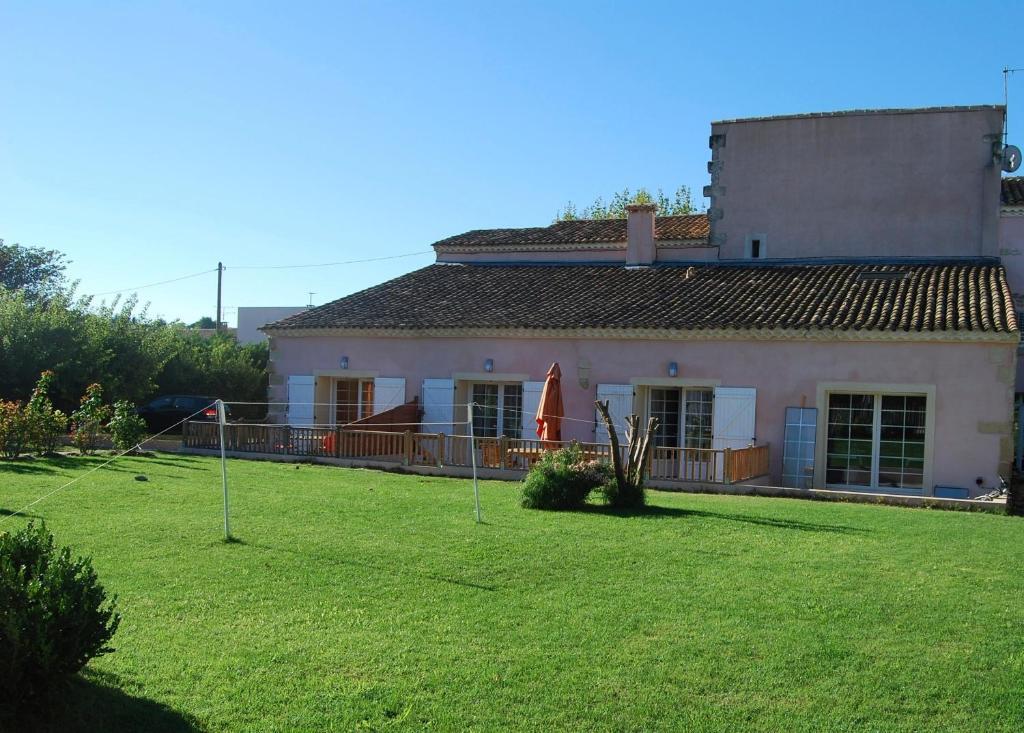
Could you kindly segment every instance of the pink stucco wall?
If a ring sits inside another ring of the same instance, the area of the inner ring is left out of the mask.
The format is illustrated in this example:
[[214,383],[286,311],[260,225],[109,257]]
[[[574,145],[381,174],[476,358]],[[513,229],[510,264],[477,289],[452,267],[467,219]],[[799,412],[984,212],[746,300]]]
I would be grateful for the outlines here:
[[[1015,346],[1011,344],[741,341],[668,341],[548,339],[277,337],[273,340],[271,401],[285,400],[285,376],[337,369],[340,355],[348,355],[350,370],[375,370],[379,376],[406,378],[406,400],[418,395],[424,378],[450,378],[456,372],[482,372],[484,359],[494,359],[494,373],[526,374],[530,380],[541,381],[551,361],[558,361],[562,367],[566,413],[585,422],[566,422],[565,438],[586,441],[594,439],[594,403],[597,383],[629,384],[632,378],[665,378],[669,361],[678,362],[680,378],[718,380],[721,386],[752,386],[757,388],[757,440],[771,443],[773,479],[778,482],[781,474],[784,411],[787,406],[815,406],[819,382],[928,384],[936,386],[934,483],[972,488],[980,475],[988,486],[996,484],[1001,460],[1008,461],[1007,432],[1011,414]],[[579,387],[576,368],[582,360],[590,361],[589,388]]]
[[716,167],[711,203],[713,243],[721,245],[721,259],[743,258],[746,239],[757,234],[766,242],[769,258],[876,256],[995,256],[1000,170],[992,162],[992,143],[1002,131],[1002,107],[983,107],[968,110],[849,114],[712,123],[712,135],[725,135],[724,144],[712,149]]

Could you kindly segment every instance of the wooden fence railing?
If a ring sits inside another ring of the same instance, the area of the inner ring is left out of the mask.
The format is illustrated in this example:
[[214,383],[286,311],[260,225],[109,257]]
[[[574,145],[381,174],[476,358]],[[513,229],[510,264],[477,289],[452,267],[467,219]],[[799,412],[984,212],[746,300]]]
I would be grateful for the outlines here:
[[[471,441],[468,436],[439,433],[392,432],[315,427],[268,426],[244,424],[225,425],[225,449],[232,452],[351,459],[366,459],[402,465],[442,467],[468,467],[472,465]],[[768,474],[769,445],[759,445],[738,449],[692,449],[668,447],[653,447],[648,469],[649,478],[655,480],[712,483],[735,483]],[[481,467],[525,472],[547,452],[565,446],[570,443],[501,437],[475,439],[476,463]],[[183,425],[182,442],[185,448],[216,450],[220,448],[218,424],[209,422],[188,422]],[[589,459],[611,462],[611,448],[608,444],[580,443],[582,450]]]

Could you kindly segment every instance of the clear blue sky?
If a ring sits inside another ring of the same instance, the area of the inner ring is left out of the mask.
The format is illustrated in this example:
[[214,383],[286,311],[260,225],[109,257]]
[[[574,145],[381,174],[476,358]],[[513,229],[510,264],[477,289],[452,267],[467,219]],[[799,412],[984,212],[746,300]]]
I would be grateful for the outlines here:
[[[729,3],[266,3],[13,3],[0,0],[0,239],[67,252],[84,294],[139,285],[209,269],[225,261],[225,305],[271,305],[325,302],[430,262],[430,255],[353,266],[291,270],[234,270],[241,265],[301,264],[378,257],[428,250],[432,241],[473,228],[545,225],[568,199],[581,204],[626,186],[672,189],[684,182],[698,195],[707,178],[709,121],[720,118],[869,107],[901,107],[1002,102],[1002,66],[1024,66],[1023,17],[1019,3]],[[215,275],[139,291],[153,314],[190,321],[214,311]],[[1011,80],[1010,141],[1024,145],[1024,79]]]

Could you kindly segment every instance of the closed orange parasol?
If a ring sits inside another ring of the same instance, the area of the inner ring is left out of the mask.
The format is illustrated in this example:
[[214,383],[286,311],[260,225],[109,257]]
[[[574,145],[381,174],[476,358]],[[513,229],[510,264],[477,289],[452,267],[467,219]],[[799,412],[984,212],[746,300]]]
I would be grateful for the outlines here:
[[564,410],[560,385],[561,371],[557,361],[549,368],[536,414],[537,432],[538,437],[546,441],[561,441],[561,426]]

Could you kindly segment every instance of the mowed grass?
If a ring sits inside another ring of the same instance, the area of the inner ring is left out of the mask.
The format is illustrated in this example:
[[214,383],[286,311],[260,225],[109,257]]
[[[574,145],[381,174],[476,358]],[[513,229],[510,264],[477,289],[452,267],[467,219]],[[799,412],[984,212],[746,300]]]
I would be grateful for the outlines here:
[[[119,461],[29,509],[64,542],[91,556],[106,588],[117,594],[124,621],[114,640],[117,652],[93,661],[79,684],[37,724],[57,730],[553,730],[1020,731],[1024,726],[1024,520],[1001,516],[828,503],[650,492],[650,511],[628,517],[595,510],[560,514],[522,510],[515,483],[481,483],[485,524],[473,524],[471,482],[315,466],[229,461],[234,544],[222,543],[219,463],[203,457],[160,455]],[[0,508],[8,513],[100,462],[98,458],[0,464]],[[27,521],[17,516],[0,525],[11,530]]]

